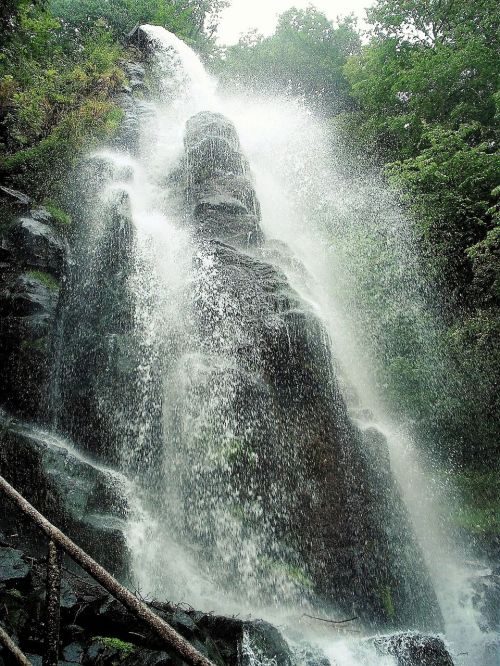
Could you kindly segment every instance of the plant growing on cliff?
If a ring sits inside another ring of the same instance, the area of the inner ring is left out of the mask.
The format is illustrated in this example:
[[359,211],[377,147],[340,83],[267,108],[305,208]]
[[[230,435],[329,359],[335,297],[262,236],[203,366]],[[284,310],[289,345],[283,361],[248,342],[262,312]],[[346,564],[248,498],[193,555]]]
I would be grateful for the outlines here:
[[109,637],[97,636],[92,639],[96,641],[103,646],[117,652],[121,653],[121,655],[125,657],[129,656],[135,652],[137,648],[133,643],[127,642],[115,637]]
[[29,270],[27,273],[28,276],[36,280],[46,286],[49,290],[53,291],[59,289],[59,282],[49,273],[43,271],[37,270]]
[[37,198],[52,192],[54,186],[64,175],[75,156],[91,139],[113,132],[122,115],[110,98],[112,94],[124,80],[124,74],[118,64],[124,50],[113,41],[110,35],[102,25],[97,25],[85,36],[76,39],[68,34],[67,29],[47,11],[28,4],[20,9],[17,29],[8,40],[0,61],[0,147],[3,154],[0,164],[3,175],[15,185],[28,189]]

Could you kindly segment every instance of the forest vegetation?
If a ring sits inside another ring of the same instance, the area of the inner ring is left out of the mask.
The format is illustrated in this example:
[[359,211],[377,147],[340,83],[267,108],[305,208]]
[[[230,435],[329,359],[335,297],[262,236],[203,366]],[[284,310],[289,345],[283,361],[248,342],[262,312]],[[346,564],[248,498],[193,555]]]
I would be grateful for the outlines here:
[[[456,476],[469,500],[471,520],[480,529],[500,531],[498,487],[500,339],[500,238],[498,122],[500,95],[498,88],[498,4],[492,0],[377,0],[367,12],[368,28],[360,29],[351,15],[332,22],[314,7],[284,11],[272,36],[250,32],[234,46],[220,47],[214,39],[224,0],[5,0],[0,9],[0,173],[4,182],[57,209],[63,206],[64,177],[84,148],[117,130],[122,114],[113,97],[125,81],[126,36],[138,23],[162,24],[200,52],[225,85],[260,91],[270,89],[298,96],[325,119],[349,146],[354,159],[367,160],[381,172],[407,212],[405,219],[412,228],[425,285],[424,297],[438,328],[435,344],[443,351],[450,374],[436,386],[432,383],[435,369],[413,338],[411,317],[385,316],[387,295],[367,263],[365,289],[367,316],[376,331],[371,350],[379,362],[378,382],[385,386],[395,408],[410,419],[422,443],[445,459],[452,458],[461,472]],[[383,265],[384,242],[368,239],[380,245],[373,254],[373,267]]]

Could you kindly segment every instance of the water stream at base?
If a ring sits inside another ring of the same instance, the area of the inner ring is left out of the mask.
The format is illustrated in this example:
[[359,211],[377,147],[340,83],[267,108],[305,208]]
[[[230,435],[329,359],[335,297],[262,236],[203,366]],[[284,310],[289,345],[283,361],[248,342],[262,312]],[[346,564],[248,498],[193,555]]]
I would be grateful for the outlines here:
[[[393,420],[374,387],[367,358],[342,292],[349,280],[349,266],[342,264],[340,234],[373,213],[384,217],[384,224],[397,228],[400,213],[377,181],[361,175],[357,182],[347,182],[332,162],[331,139],[325,127],[297,102],[289,99],[261,99],[225,96],[216,92],[216,82],[208,75],[196,54],[175,36],[161,28],[146,25],[145,30],[155,45],[154,74],[159,94],[149,103],[149,115],[141,130],[141,147],[136,158],[116,150],[101,151],[91,158],[109,165],[114,174],[103,194],[103,201],[111,200],[116,192],[128,194],[136,237],[136,265],[129,286],[134,297],[136,333],[141,340],[143,361],[139,381],[146,385],[152,381],[152,367],[160,355],[182,359],[162,370],[167,405],[182,382],[186,363],[202,373],[201,363],[191,339],[192,316],[185,294],[196,282],[192,267],[195,249],[181,215],[169,201],[168,175],[176,169],[183,153],[182,139],[185,123],[196,111],[220,111],[234,122],[255,176],[257,195],[262,205],[262,225],[271,255],[274,243],[284,244],[305,270],[295,270],[293,260],[281,266],[293,288],[324,323],[331,339],[335,362],[347,395],[353,395],[353,416],[362,428],[374,427],[387,438],[393,472],[400,485],[437,592],[446,625],[446,635],[453,653],[476,652],[475,644],[485,642],[469,599],[467,570],[461,563],[467,556],[442,534],[438,517],[447,509],[430,489],[429,481],[410,436]],[[316,643],[338,666],[394,665],[394,658],[377,655],[373,647],[361,644],[358,637],[324,627],[304,618],[300,601],[291,592],[290,603],[264,605],[242,599],[241,590],[223,592],[208,571],[201,572],[196,556],[176,534],[175,525],[164,526],[148,492],[135,492],[135,509],[129,522],[128,537],[137,584],[142,593],[187,602],[196,607],[228,613],[246,613],[265,618]],[[123,450],[123,467],[132,469],[141,449],[141,432],[132,447]],[[156,499],[175,522],[177,498],[164,487],[165,496]],[[248,543],[248,585],[252,585],[253,545]],[[164,437],[168,436],[172,415],[166,410],[163,417]],[[147,390],[144,395],[143,422],[148,421]],[[456,664],[474,664],[466,656],[457,657]],[[168,460],[162,460],[161,473],[168,474]],[[402,251],[409,251],[398,230]],[[342,160],[342,148],[337,149],[336,159]]]

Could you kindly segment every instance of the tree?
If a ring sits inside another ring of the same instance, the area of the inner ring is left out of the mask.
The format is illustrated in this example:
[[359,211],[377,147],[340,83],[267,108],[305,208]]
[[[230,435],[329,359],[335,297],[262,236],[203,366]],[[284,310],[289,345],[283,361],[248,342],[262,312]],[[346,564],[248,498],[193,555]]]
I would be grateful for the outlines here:
[[343,70],[347,57],[359,50],[360,42],[352,16],[342,20],[335,25],[330,22],[325,15],[314,8],[302,10],[293,8],[283,13],[279,18],[275,34],[270,37],[264,37],[253,32],[243,37],[237,45],[228,48],[223,59],[218,64],[218,69],[224,81],[259,89],[284,90],[303,97],[311,105],[333,113],[349,108],[352,103],[349,93],[347,80]]
[[476,0],[469,2],[462,0],[377,0],[374,6],[367,10],[368,21],[373,25],[373,33],[381,39],[394,38],[400,44],[404,42],[429,46],[456,43],[469,37],[476,31],[484,43],[494,45],[498,37],[498,4],[493,0]]
[[116,39],[120,40],[137,25],[148,23],[162,26],[188,41],[202,40],[212,38],[216,30],[222,9],[227,5],[227,0],[56,0],[49,0],[51,9],[55,16],[61,19],[66,26],[74,31],[85,32],[92,29],[97,21],[103,21]]

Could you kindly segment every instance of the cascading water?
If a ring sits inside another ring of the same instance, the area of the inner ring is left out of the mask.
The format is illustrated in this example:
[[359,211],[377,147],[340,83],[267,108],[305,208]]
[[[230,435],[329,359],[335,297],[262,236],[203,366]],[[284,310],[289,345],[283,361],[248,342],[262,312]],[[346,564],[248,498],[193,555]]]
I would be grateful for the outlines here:
[[[398,216],[381,190],[352,190],[330,166],[325,129],[294,102],[223,97],[193,51],[171,33],[154,26],[142,26],[138,34],[150,53],[149,90],[124,119],[129,132],[120,144],[89,156],[84,182],[88,201],[81,206],[87,225],[83,231],[65,318],[65,339],[56,384],[66,406],[57,416],[57,425],[88,450],[118,467],[137,487],[136,506],[129,519],[128,536],[136,585],[145,593],[228,612],[255,612],[273,618],[293,617],[308,637],[315,633],[301,614],[305,609],[358,614],[367,628],[440,628],[440,615],[408,517],[409,512],[438,596],[450,640],[455,641],[467,622],[468,638],[476,620],[449,609],[450,587],[435,560],[447,552],[438,535],[426,540],[419,513],[437,511],[431,500],[418,503],[428,490],[411,443],[390,420],[374,387],[343,294],[346,270],[336,240],[348,215],[371,208],[368,200],[377,192],[388,216]],[[335,664],[393,664],[371,645],[345,638],[333,640],[316,629],[316,639]],[[74,404],[85,405],[86,424],[75,418]],[[85,382],[80,375],[84,366],[93,368]],[[402,488],[405,507],[390,469]],[[245,647],[257,663],[253,646]]]

